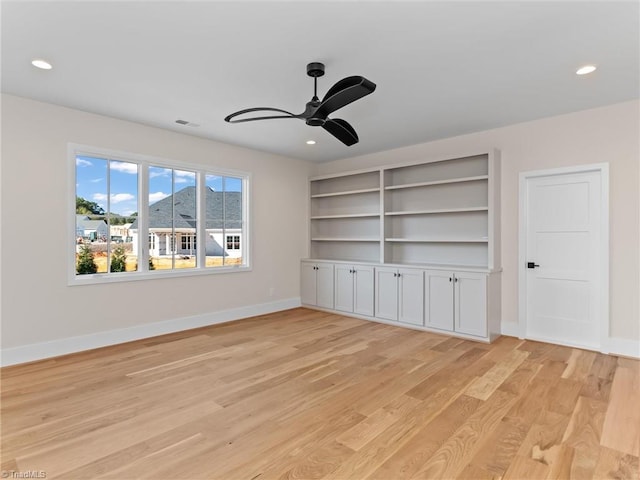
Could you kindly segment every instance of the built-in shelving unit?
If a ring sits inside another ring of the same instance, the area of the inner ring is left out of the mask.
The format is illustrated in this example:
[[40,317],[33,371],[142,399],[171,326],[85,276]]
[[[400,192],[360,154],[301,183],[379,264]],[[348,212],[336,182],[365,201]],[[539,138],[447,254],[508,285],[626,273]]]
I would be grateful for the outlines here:
[[418,265],[459,265],[499,270],[499,159],[496,151],[482,153],[444,158],[312,178],[310,182],[310,257],[317,259],[369,262],[385,264]]
[[[303,305],[430,331],[447,332],[458,337],[490,342],[500,334],[500,258],[499,211],[500,175],[498,151],[487,151],[344,173],[315,177],[310,180],[310,259],[302,261]],[[320,264],[325,272],[334,271],[333,279],[327,273],[321,283],[317,280]]]

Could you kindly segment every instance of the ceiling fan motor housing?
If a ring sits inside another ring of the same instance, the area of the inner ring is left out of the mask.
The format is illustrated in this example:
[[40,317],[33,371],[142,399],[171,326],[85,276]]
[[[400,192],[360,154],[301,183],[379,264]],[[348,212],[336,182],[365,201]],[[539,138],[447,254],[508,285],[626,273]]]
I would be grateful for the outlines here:
[[312,62],[307,65],[307,72],[308,76],[316,78],[324,75],[325,71],[325,66],[323,63],[317,62]]

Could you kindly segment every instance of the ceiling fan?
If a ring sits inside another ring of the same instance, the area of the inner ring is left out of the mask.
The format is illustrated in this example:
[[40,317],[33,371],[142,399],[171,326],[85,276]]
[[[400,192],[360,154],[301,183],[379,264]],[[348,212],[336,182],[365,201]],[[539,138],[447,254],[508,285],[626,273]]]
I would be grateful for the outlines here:
[[[260,120],[284,118],[294,118],[304,120],[309,126],[320,126],[347,146],[355,145],[359,141],[357,133],[349,123],[341,119],[331,119],[327,117],[337,110],[371,93],[376,89],[376,84],[361,76],[351,76],[344,78],[336,83],[329,89],[321,102],[317,95],[317,78],[325,74],[325,65],[316,61],[307,65],[307,75],[314,78],[314,94],[311,100],[307,102],[304,112],[297,115],[281,109],[268,107],[259,107],[240,110],[225,117],[225,121],[231,123],[237,123]],[[277,112],[287,115],[273,115],[235,119],[237,117],[249,113],[258,111]]]

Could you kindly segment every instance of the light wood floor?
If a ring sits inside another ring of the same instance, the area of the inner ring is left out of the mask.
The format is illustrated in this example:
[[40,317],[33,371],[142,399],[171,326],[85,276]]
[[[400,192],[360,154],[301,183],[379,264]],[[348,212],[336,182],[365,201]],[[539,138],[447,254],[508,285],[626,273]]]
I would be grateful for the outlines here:
[[639,478],[640,404],[639,362],[575,349],[503,337],[488,345],[299,308],[284,312],[15,367],[2,369],[2,466],[3,470],[46,472],[47,478],[88,479],[115,478],[259,480],[280,478],[311,479],[507,478],[516,479],[571,478]]

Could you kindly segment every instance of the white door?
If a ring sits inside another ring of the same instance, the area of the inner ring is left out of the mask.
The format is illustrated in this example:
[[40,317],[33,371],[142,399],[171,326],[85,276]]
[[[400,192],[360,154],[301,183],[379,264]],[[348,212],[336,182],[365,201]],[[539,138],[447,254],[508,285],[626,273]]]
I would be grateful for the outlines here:
[[454,323],[454,301],[453,272],[429,270],[425,272],[425,322],[426,326],[447,331],[453,331]]
[[456,272],[454,275],[454,305],[455,331],[481,337],[487,337],[487,299],[486,292],[487,278],[485,274],[462,272]]
[[398,291],[399,302],[398,309],[398,319],[400,322],[418,325],[424,325],[424,319],[423,313],[424,303],[423,298],[424,292],[424,275],[422,270],[400,269],[398,273],[399,286]]
[[335,264],[335,309],[340,311],[349,312],[354,312],[354,289],[353,266],[341,264]]
[[325,264],[321,263],[317,265],[316,274],[316,292],[317,306],[330,309],[334,309],[334,268],[333,264]]
[[373,316],[374,314],[374,268],[370,266],[354,266],[354,296],[353,300],[354,304],[354,312],[362,315]]
[[599,350],[600,345],[602,322],[607,320],[602,317],[601,309],[602,295],[601,281],[603,257],[601,241],[602,217],[602,171],[593,171],[527,178],[525,196],[525,266],[524,278],[526,285],[526,338]]
[[316,265],[313,263],[301,262],[301,303],[308,305],[316,305]]
[[375,316],[383,319],[394,320],[398,320],[398,284],[397,269],[389,268],[375,268]]

